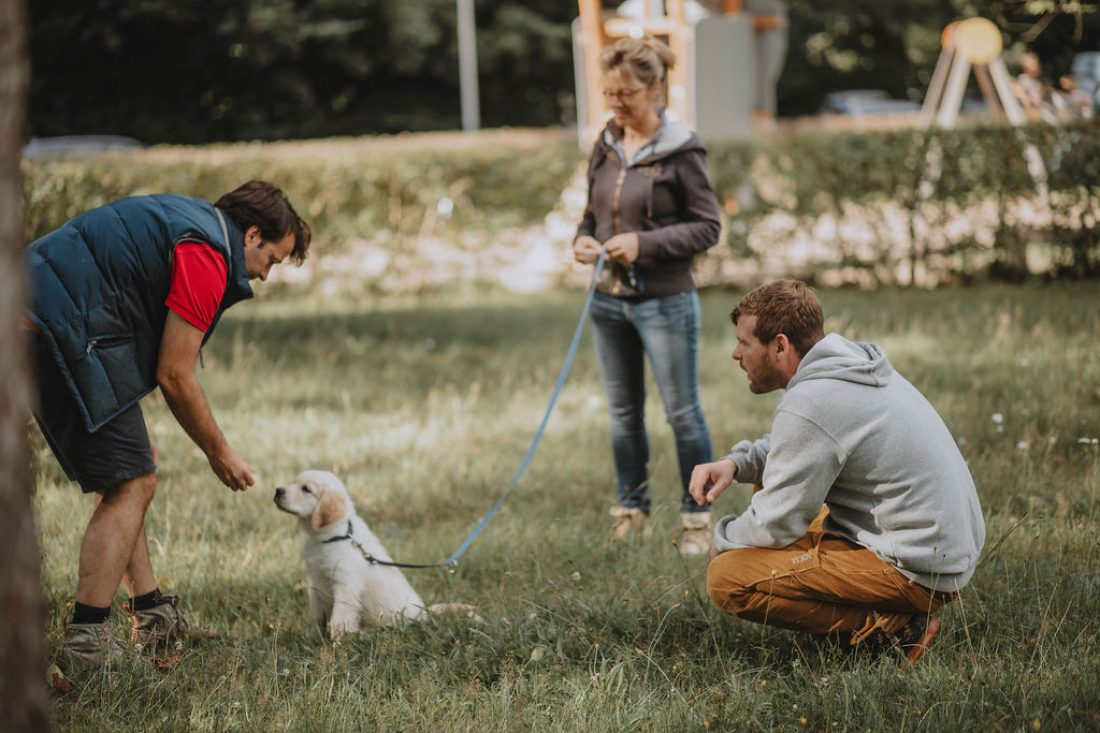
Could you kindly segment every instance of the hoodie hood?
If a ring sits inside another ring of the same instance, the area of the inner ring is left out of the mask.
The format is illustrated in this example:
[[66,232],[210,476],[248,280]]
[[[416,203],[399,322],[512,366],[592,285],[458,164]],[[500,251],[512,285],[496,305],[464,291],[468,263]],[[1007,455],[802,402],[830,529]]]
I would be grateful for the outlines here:
[[889,382],[894,370],[882,349],[877,344],[853,342],[835,333],[830,333],[812,347],[802,360],[795,374],[787,385],[788,391],[801,382],[818,379],[828,379],[839,380],[872,387],[883,387]]
[[[693,149],[705,151],[705,147],[699,138],[669,110],[665,109],[661,111],[662,124],[657,133],[653,149],[641,159],[637,161],[632,165],[643,165],[659,160],[677,151]],[[614,149],[616,142],[622,138],[623,129],[612,121],[605,127],[601,140],[608,150]]]

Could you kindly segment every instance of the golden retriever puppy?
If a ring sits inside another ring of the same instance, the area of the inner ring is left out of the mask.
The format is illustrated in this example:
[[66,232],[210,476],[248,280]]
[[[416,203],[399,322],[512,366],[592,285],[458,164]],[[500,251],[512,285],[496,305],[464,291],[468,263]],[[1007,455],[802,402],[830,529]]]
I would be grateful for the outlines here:
[[[309,605],[311,618],[336,641],[344,633],[358,630],[361,624],[378,627],[391,625],[400,619],[420,620],[428,610],[399,568],[370,563],[357,547],[356,543],[376,559],[388,561],[392,560],[378,539],[356,512],[344,485],[333,473],[311,470],[300,473],[293,482],[274,491],[274,502],[279,509],[298,516],[304,536],[303,555],[309,577]],[[460,604],[439,604],[431,610],[465,610],[471,607]]]

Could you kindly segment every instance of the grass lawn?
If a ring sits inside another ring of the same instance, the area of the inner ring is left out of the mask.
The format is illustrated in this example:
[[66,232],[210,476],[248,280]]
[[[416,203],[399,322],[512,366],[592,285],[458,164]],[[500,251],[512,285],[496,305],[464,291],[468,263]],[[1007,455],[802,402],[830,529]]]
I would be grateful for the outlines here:
[[[1100,383],[1100,292],[1091,285],[1037,288],[981,287],[923,292],[822,292],[829,330],[882,344],[894,365],[930,398],[958,440],[976,478],[989,532],[984,558],[966,594],[942,613],[944,629],[931,652],[908,674],[887,660],[863,662],[805,635],[764,628],[722,615],[706,598],[704,562],[681,560],[674,548],[678,489],[673,442],[654,388],[649,407],[656,532],[648,542],[609,544],[613,480],[605,403],[588,335],[534,462],[519,487],[454,572],[407,571],[426,602],[461,601],[477,604],[482,621],[450,616],[352,639],[334,649],[309,620],[296,520],[274,509],[271,490],[305,468],[333,469],[345,479],[359,510],[395,557],[408,562],[438,561],[450,554],[508,484],[542,416],[581,306],[581,293],[367,302],[265,298],[232,310],[207,348],[202,382],[224,432],[256,469],[258,486],[236,495],[221,486],[156,394],[143,404],[161,459],[161,482],[147,520],[151,552],[162,590],[181,594],[192,621],[227,631],[226,640],[189,651],[168,675],[141,663],[114,675],[84,678],[78,690],[54,701],[53,712],[61,730],[589,730],[1098,730],[1100,721],[1100,444]],[[727,315],[741,293],[713,290],[703,294],[702,396],[717,451],[766,431],[779,393],[754,397],[730,358],[734,341]],[[75,591],[78,545],[91,508],[37,440],[38,496],[49,648],[55,649]],[[716,507],[718,514],[742,511],[750,491],[742,486],[727,491]],[[116,610],[117,633],[126,634],[128,618]]]

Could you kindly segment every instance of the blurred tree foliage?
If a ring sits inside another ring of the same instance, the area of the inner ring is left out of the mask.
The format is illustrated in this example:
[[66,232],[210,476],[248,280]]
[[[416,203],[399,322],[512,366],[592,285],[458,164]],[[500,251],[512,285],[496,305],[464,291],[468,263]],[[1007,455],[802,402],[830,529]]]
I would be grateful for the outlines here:
[[792,0],[788,3],[790,30],[788,58],[776,92],[781,115],[815,114],[820,107],[824,94],[831,90],[869,88],[884,89],[897,98],[920,98],[929,80],[940,50],[939,37],[943,27],[958,16],[951,0],[878,0],[870,4],[846,0]]
[[[273,139],[456,128],[460,121],[454,0],[219,0],[36,0],[31,9],[32,81],[30,123],[32,135],[99,133],[128,134],[149,142],[199,142],[221,140]],[[485,126],[561,124],[562,98],[572,87],[572,62],[569,23],[576,12],[576,4],[480,0],[476,3],[482,119]]]
[[820,107],[824,94],[831,90],[867,88],[885,89],[897,98],[922,99],[941,49],[940,38],[943,28],[953,20],[976,16],[989,17],[1003,30],[1010,63],[1019,51],[1034,50],[1041,58],[1049,83],[1068,71],[1075,52],[1100,49],[1100,2],[1081,2],[1077,0],[877,0],[863,3],[856,0],[788,0],[790,27],[790,52],[777,90],[780,115],[814,114]]
[[[35,136],[87,133],[128,134],[148,142],[197,142],[295,138],[457,128],[460,120],[454,0],[83,0],[37,0],[30,4],[32,76],[28,131]],[[1065,0],[875,0],[789,0],[790,52],[779,86],[780,115],[813,114],[828,90],[866,87],[886,89],[896,96],[920,98],[939,52],[939,32],[948,21],[980,12],[995,19],[1012,34],[1028,37],[1054,74],[1067,68],[1075,48],[1095,48],[1100,32],[1100,17],[1087,4]],[[555,125],[574,120],[571,22],[578,12],[573,0],[476,0],[481,115],[484,126]]]

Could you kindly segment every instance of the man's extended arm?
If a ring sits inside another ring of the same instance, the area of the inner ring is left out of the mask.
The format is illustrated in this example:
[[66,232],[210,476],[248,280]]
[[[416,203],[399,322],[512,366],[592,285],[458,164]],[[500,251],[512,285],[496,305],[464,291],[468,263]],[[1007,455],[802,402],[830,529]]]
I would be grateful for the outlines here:
[[[767,459],[762,478],[763,489],[753,494],[749,508],[739,516],[724,517],[716,524],[715,547],[720,551],[749,547],[782,548],[804,535],[809,525],[819,512],[847,457],[843,447],[829,434],[810,420],[781,409],[775,415]],[[752,480],[743,475],[738,462],[738,481]]]
[[160,349],[156,376],[162,392],[176,419],[192,439],[205,453],[214,472],[225,485],[234,490],[243,490],[254,484],[254,480],[249,465],[228,443],[219,429],[195,374],[195,364],[204,334],[170,309],[166,322]]

